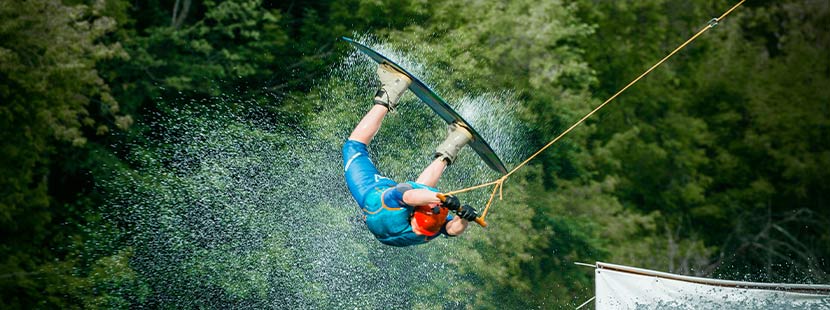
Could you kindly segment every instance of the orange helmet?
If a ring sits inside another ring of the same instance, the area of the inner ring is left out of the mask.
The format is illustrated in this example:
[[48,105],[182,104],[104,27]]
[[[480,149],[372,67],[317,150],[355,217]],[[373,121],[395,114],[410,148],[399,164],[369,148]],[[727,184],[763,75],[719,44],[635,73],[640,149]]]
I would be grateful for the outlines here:
[[413,231],[422,235],[432,236],[440,232],[441,229],[446,222],[448,212],[447,208],[442,207],[437,203],[414,207],[415,209],[413,215],[415,221],[415,225],[413,225]]

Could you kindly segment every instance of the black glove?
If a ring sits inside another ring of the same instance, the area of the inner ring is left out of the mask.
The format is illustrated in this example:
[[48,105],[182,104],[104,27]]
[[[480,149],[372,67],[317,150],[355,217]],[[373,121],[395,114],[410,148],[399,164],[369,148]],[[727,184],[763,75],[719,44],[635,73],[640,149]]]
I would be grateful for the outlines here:
[[461,205],[460,201],[459,200],[456,196],[451,195],[447,195],[445,198],[444,202],[442,203],[444,207],[445,207],[452,211],[456,211],[460,209]]
[[463,219],[469,221],[474,221],[478,216],[476,209],[468,205],[463,205],[460,209],[460,210],[456,212],[457,215]]

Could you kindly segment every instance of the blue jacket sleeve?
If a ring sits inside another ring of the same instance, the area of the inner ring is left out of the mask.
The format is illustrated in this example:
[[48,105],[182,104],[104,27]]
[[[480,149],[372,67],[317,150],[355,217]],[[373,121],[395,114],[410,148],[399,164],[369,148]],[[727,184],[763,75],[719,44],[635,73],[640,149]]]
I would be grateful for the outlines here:
[[392,208],[396,208],[400,207],[405,208],[410,210],[414,208],[406,204],[403,200],[403,195],[406,191],[414,189],[411,185],[407,183],[399,183],[396,187],[386,191],[383,197],[383,201],[386,206]]

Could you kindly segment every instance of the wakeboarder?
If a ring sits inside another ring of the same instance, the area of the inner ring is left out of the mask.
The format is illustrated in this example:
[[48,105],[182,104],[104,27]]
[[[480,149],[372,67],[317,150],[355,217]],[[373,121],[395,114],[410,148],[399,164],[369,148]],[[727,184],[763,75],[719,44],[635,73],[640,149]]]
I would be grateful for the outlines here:
[[[378,131],[384,118],[390,110],[394,110],[399,100],[412,82],[407,75],[382,62],[376,70],[382,85],[374,97],[374,105],[355,128],[342,148],[346,183],[353,197],[361,208],[369,231],[383,244],[402,247],[426,243],[442,235],[455,236],[462,234],[467,228],[470,221],[477,220],[477,211],[473,207],[461,204],[456,196],[446,196],[443,202],[438,197],[439,191],[435,187],[445,168],[454,162],[459,152],[470,140],[473,136],[466,128],[455,123],[449,125],[447,138],[436,148],[434,160],[423,170],[416,180],[399,183],[380,174],[370,158],[367,147]],[[453,211],[457,216],[451,215],[449,211]]]

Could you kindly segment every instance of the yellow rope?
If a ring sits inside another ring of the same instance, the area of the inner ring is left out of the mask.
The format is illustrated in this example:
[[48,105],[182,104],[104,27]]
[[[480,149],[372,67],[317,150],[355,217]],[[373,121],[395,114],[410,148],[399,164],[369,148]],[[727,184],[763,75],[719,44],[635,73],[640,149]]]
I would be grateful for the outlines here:
[[470,187],[445,193],[443,195],[453,195],[474,190],[480,188],[493,185],[493,189],[488,201],[480,217],[484,219],[493,201],[496,192],[498,189],[500,201],[502,199],[503,189],[503,185],[507,178],[555,143],[568,133],[610,102],[617,98],[621,94],[633,85],[649,74],[655,69],[699,37],[708,30],[714,27],[734,10],[744,3],[747,0],[741,0],[719,17],[711,21],[704,27],[683,43],[636,78],[630,82],[606,100],[548,143],[525,160],[509,172],[498,179],[493,181]]

